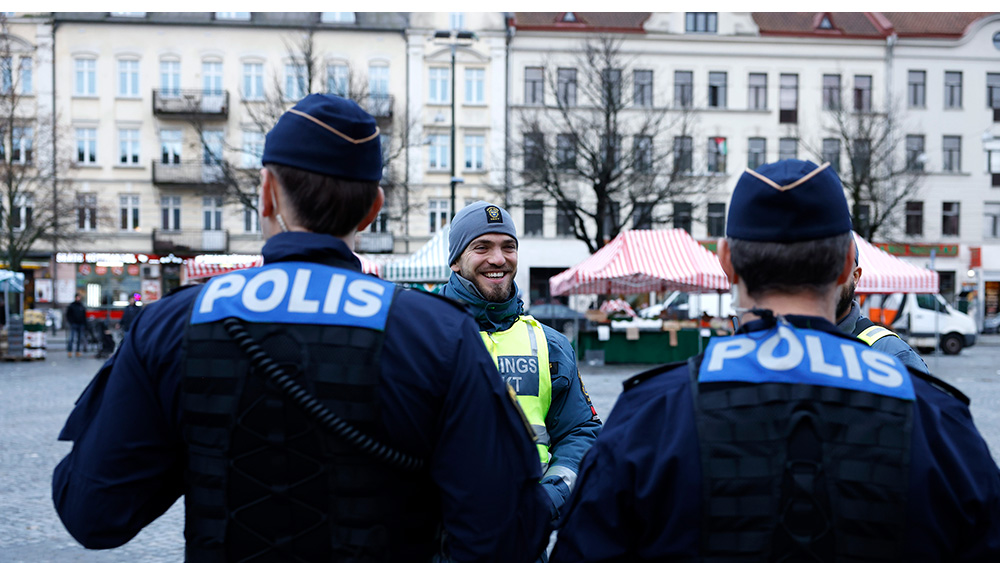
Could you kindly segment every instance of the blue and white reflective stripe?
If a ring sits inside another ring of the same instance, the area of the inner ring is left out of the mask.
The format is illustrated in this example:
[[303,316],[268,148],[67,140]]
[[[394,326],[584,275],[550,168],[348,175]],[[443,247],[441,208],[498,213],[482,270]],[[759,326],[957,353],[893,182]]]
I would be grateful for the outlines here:
[[912,382],[905,366],[895,357],[871,349],[861,343],[810,329],[795,329],[780,323],[776,328],[766,332],[711,339],[700,367],[699,382],[768,382],[810,384],[851,389],[910,400],[915,399]]
[[191,319],[192,324],[215,322],[230,317],[258,323],[311,324],[350,326],[384,330],[395,285],[358,272],[319,264],[299,262],[282,262],[258,268],[244,270],[217,277],[211,280],[198,296]]

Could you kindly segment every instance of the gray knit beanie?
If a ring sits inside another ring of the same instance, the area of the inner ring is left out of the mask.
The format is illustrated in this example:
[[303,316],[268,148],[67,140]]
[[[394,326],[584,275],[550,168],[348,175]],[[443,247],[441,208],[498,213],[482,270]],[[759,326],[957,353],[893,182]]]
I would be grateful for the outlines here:
[[508,212],[496,205],[483,201],[478,201],[467,206],[459,211],[455,216],[452,222],[449,235],[449,265],[454,264],[470,243],[481,235],[492,233],[507,234],[517,240],[516,230],[511,217]]

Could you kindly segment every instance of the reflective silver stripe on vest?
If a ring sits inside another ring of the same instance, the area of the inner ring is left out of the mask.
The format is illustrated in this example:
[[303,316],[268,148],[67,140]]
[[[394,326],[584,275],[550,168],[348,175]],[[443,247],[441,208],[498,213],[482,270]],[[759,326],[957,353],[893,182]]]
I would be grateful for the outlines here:
[[577,478],[577,473],[564,466],[558,465],[548,467],[543,476],[543,478],[553,475],[559,476],[566,484],[571,491]]
[[538,443],[547,446],[551,445],[551,440],[546,427],[543,425],[532,425],[532,428],[536,435]]
[[537,358],[538,354],[538,349],[536,337],[534,327],[529,323],[524,323],[528,331],[530,347],[531,347],[531,355]]

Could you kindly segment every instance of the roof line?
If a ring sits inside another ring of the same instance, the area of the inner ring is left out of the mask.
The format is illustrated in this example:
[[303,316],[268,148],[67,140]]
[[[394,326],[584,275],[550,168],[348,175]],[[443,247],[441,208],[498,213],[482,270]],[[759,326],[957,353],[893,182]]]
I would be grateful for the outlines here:
[[887,37],[893,34],[895,31],[893,23],[881,12],[862,12],[866,17],[883,35],[883,37]]

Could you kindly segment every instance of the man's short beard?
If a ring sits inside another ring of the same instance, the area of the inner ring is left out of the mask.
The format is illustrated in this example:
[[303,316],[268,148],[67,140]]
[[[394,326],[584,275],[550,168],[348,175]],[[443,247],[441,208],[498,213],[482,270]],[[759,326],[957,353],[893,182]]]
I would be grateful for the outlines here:
[[842,288],[836,310],[835,318],[839,321],[850,309],[855,296],[856,285],[852,276],[850,283]]

